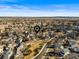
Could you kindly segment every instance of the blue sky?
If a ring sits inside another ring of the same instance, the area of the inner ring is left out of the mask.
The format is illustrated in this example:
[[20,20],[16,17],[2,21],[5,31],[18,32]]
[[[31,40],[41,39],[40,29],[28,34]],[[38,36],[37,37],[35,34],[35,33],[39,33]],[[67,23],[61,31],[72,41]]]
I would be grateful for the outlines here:
[[79,1],[77,0],[0,0],[0,16],[79,16]]

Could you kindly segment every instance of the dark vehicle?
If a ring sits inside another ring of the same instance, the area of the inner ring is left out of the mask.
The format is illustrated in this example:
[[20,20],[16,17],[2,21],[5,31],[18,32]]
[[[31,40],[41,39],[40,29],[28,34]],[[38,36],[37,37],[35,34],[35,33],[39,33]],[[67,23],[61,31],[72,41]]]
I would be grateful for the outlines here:
[[54,56],[55,55],[56,56],[63,57],[65,53],[64,52],[62,49],[61,51],[57,52],[54,51],[50,52],[47,53],[47,56]]
[[75,47],[74,48],[70,48],[68,49],[72,52],[79,53],[79,48]]
[[60,48],[60,45],[56,44],[52,45],[47,46],[47,48]]

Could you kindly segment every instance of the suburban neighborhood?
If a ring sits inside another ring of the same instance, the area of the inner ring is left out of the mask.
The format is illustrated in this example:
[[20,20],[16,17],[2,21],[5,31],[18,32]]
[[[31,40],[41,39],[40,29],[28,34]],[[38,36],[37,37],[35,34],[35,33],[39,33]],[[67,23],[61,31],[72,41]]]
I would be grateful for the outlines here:
[[0,59],[79,59],[79,17],[0,17]]

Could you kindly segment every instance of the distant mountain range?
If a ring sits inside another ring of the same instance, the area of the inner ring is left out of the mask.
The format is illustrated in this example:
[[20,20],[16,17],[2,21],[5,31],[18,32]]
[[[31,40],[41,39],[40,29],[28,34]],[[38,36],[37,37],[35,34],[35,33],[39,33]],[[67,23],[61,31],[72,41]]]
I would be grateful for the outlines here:
[[14,16],[16,17],[13,16],[9,17],[11,16],[6,17],[8,16],[0,16],[0,20],[23,20],[21,19],[28,20],[42,20],[40,19],[45,20],[43,19],[50,20],[79,20],[79,17],[68,17],[66,16],[67,17],[63,16],[65,17],[62,16],[58,17],[60,16],[56,17],[24,17]]

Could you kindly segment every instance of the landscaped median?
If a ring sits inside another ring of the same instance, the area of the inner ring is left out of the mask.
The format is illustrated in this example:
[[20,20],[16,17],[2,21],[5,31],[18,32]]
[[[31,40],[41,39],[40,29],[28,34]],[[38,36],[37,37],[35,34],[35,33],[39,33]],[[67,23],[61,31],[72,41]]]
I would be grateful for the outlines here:
[[45,42],[45,43],[38,54],[31,59],[41,59],[42,57],[46,52],[46,46],[49,45],[52,40],[52,39],[49,40]]
[[[37,40],[39,41],[34,41],[30,43],[27,47],[29,49],[25,49],[24,54],[25,52],[24,59],[30,59],[34,58],[34,56],[38,55],[43,48],[43,47],[46,43],[46,42],[42,40]],[[28,53],[25,53],[26,52]]]
[[41,55],[44,54],[45,48],[47,44],[48,43],[45,43],[38,54],[31,59],[39,59],[43,56]]

